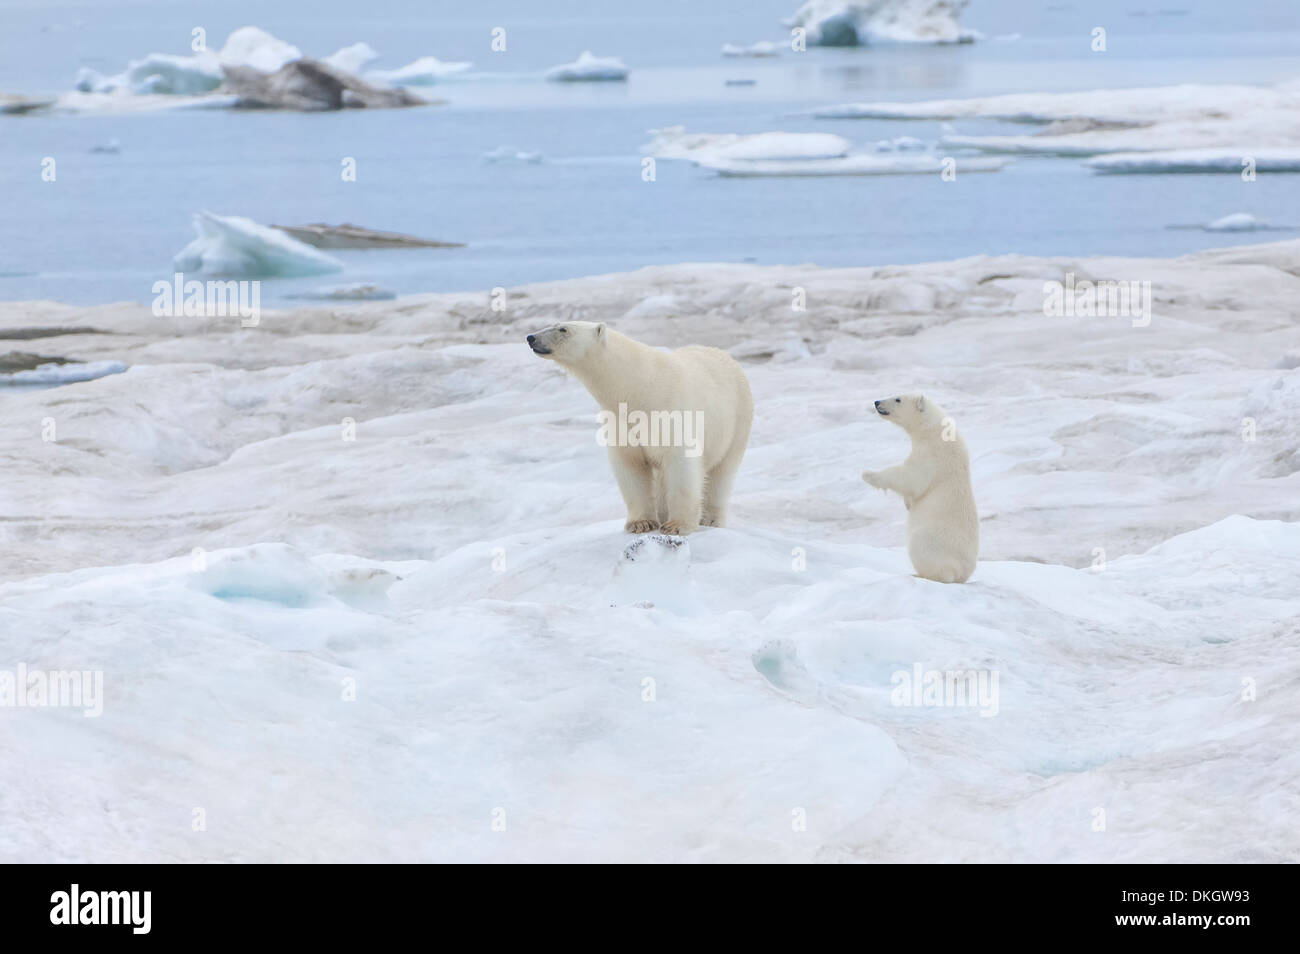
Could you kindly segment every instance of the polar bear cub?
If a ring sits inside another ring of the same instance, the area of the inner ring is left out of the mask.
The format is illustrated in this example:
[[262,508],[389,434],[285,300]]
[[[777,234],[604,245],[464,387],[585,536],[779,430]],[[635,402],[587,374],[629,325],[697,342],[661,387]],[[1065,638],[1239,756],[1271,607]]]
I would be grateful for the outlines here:
[[598,322],[568,321],[526,336],[532,351],[566,368],[586,387],[601,407],[602,438],[627,509],[626,531],[631,533],[660,532],[676,535],[689,533],[701,526],[725,526],[729,499],[736,473],[746,449],[754,411],[750,386],[739,364],[723,350],[692,345],[669,352],[636,341]]
[[908,510],[908,554],[918,576],[943,583],[964,583],[976,569],[979,543],[979,524],[971,483],[968,449],[945,410],[919,393],[874,401],[876,413],[902,428],[911,438],[911,453],[903,463],[878,472],[863,470],[862,479],[875,487],[900,493]]

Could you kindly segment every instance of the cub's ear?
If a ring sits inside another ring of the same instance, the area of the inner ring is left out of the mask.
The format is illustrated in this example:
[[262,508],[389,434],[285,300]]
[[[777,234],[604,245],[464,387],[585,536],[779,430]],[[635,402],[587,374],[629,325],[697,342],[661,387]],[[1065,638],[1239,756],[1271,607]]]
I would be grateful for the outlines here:
[[602,322],[597,325],[596,332],[596,340],[601,343],[604,343],[606,339],[606,324]]
[[918,396],[915,401],[915,407],[918,412],[925,412],[925,400],[924,396]]

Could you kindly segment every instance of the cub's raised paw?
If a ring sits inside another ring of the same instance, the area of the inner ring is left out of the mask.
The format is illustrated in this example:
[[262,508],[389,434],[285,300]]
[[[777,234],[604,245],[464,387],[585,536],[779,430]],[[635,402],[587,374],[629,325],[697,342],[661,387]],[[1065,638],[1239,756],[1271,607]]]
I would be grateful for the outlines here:
[[638,534],[653,532],[659,529],[657,522],[652,520],[643,520],[628,520],[625,524],[625,532],[629,533]]
[[875,487],[879,486],[877,482],[878,476],[877,472],[865,470],[861,474],[862,480]]

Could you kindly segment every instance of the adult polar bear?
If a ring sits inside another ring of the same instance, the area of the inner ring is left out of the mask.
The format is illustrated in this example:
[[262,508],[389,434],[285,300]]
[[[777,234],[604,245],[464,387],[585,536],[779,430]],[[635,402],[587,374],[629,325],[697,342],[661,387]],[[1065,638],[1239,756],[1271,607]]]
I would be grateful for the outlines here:
[[609,458],[627,509],[626,531],[634,534],[658,530],[671,535],[689,534],[701,525],[725,527],[728,503],[737,469],[745,452],[753,418],[753,401],[749,384],[738,363],[721,349],[692,345],[669,352],[636,341],[599,322],[567,321],[526,336],[532,351],[567,368],[589,391],[605,413],[620,421],[637,414],[660,421],[673,420],[700,427],[688,440],[662,440],[652,427],[649,442],[638,439],[607,441]]

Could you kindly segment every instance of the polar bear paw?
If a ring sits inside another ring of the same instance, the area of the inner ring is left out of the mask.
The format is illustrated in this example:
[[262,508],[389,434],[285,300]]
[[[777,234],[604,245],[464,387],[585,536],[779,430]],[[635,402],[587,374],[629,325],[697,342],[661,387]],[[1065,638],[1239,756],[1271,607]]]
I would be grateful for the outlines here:
[[625,524],[625,532],[636,534],[648,533],[657,531],[659,527],[656,521],[644,519],[633,520],[629,519]]
[[670,519],[662,524],[660,528],[660,532],[668,536],[684,536],[698,529],[698,524],[692,525],[688,525],[683,521]]

